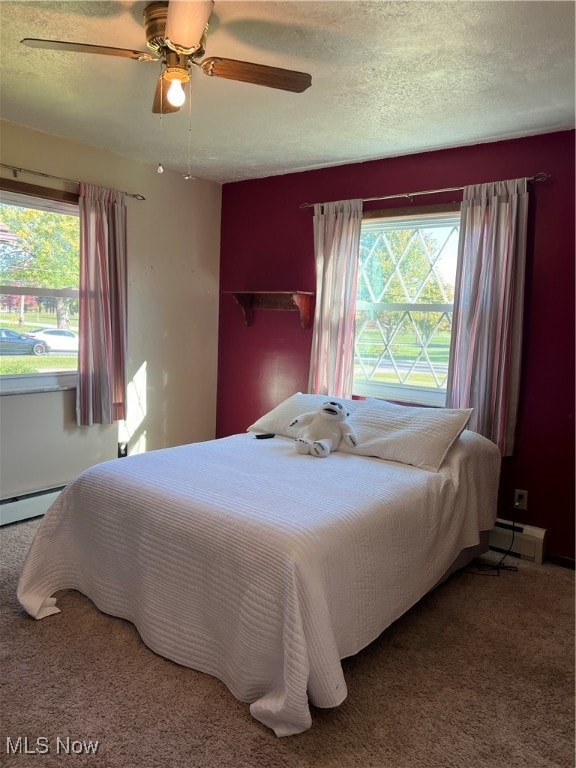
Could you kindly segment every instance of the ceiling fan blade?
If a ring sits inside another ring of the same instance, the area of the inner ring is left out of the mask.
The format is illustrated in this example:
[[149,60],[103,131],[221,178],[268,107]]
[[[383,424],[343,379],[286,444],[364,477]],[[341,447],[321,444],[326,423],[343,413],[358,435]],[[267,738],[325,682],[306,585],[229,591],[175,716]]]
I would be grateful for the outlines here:
[[25,38],[20,41],[28,47],[72,52],[91,53],[115,56],[142,61],[157,61],[158,59],[149,53],[136,50],[89,44],[52,40],[48,40],[29,38]]
[[215,76],[298,93],[302,92],[310,86],[312,81],[311,74],[253,63],[218,57],[209,57],[200,63],[203,72],[210,76]]
[[153,114],[167,114],[169,113],[178,112],[180,108],[171,104],[170,103],[167,98],[167,93],[169,85],[165,80],[163,81],[162,73],[157,78],[152,110]]
[[168,47],[177,52],[191,55],[202,47],[202,41],[214,4],[213,0],[171,0],[168,5],[165,35],[165,42]]

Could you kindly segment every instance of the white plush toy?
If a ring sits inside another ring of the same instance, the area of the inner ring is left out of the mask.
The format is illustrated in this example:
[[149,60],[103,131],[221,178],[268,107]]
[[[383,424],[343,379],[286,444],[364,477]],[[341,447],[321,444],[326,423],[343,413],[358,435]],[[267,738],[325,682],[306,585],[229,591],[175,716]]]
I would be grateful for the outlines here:
[[352,429],[346,420],[349,414],[341,403],[334,401],[327,401],[316,411],[303,414],[290,421],[290,427],[302,427],[295,441],[296,451],[300,454],[310,454],[317,457],[325,457],[337,449],[342,438],[351,446],[357,446],[357,440]]

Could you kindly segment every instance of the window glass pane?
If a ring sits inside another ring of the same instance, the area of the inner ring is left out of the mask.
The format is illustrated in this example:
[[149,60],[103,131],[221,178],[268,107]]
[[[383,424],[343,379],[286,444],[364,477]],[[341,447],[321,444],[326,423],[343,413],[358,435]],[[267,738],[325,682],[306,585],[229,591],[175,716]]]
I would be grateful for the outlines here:
[[78,347],[79,223],[77,206],[3,191],[0,195],[0,328],[13,334],[0,336],[0,376],[12,376],[38,374],[51,374],[62,371],[76,371]]
[[363,223],[360,245],[356,321],[354,392],[417,402],[444,404],[445,397],[451,330],[459,228],[459,214],[442,214],[436,215],[368,220]]

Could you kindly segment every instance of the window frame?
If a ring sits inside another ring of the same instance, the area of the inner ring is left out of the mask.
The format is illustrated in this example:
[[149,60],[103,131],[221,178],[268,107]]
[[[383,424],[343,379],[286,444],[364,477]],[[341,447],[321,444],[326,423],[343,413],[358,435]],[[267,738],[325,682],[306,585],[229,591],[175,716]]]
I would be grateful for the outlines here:
[[[0,396],[11,395],[29,394],[76,389],[78,382],[78,370],[74,371],[63,371],[28,374],[16,374],[0,376]],[[16,196],[47,200],[55,203],[53,210],[64,213],[63,206],[74,206],[78,214],[79,195],[77,193],[30,184],[12,179],[0,177],[0,190],[3,201],[9,202],[12,193]],[[68,289],[42,289],[44,293],[36,295],[64,296],[71,298],[79,298],[79,291]],[[0,286],[0,293],[5,293],[8,287],[12,295],[30,295],[30,286]]]
[[[371,397],[409,404],[429,406],[444,407],[446,400],[446,391],[425,387],[395,383],[387,383],[366,381],[358,382],[353,379],[353,395],[363,397]],[[461,203],[456,201],[450,203],[422,206],[400,207],[365,211],[363,215],[363,221],[403,218],[407,221],[411,219],[421,219],[427,216],[454,214],[459,217]],[[446,311],[446,305],[430,305],[430,311]],[[406,307],[419,306],[405,303]],[[356,333],[354,342],[356,346]]]

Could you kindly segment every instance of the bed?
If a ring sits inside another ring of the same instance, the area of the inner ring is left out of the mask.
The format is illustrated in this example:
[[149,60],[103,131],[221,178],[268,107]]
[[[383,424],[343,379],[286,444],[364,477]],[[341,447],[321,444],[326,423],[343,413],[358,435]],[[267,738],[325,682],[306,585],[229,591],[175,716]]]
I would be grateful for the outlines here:
[[[490,441],[466,429],[466,413],[452,425],[453,438],[436,453],[438,468],[381,457],[373,443],[381,435],[384,456],[403,442],[391,426],[387,404],[383,424],[374,425],[374,404],[352,402],[350,420],[359,438],[358,449],[339,450],[322,459],[297,454],[287,425],[294,414],[305,412],[318,403],[319,396],[297,393],[250,427],[248,433],[111,460],[91,467],[66,487],[45,516],[31,545],[18,586],[18,601],[37,620],[58,612],[55,595],[61,589],[78,589],[103,612],[132,621],[146,645],[162,656],[220,679],[237,699],[250,704],[250,714],[281,737],[301,732],[312,726],[310,706],[337,707],[348,695],[340,661],[364,648],[448,574],[486,548],[486,532],[495,525],[500,452]],[[417,444],[426,443],[432,429],[411,425]],[[275,432],[273,439],[254,439],[260,432]]]

